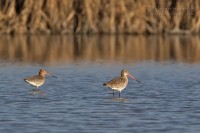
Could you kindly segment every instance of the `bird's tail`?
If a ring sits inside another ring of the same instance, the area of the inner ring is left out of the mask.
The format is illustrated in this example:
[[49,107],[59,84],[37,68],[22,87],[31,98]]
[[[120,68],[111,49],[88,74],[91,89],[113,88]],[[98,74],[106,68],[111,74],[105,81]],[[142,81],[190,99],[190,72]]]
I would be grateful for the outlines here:
[[27,82],[27,79],[24,79],[25,82]]
[[107,86],[107,83],[104,83],[103,86]]

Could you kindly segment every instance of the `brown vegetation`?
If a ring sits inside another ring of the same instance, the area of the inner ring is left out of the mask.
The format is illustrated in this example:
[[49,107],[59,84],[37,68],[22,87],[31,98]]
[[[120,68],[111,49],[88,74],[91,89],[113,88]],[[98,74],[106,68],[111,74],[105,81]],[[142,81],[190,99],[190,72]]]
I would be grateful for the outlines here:
[[20,62],[20,64],[26,63],[47,64],[56,64],[63,63],[61,64],[77,62],[98,62],[103,64],[113,62],[131,63],[143,61],[165,61],[174,60],[178,62],[196,63],[200,63],[200,44],[200,38],[197,36],[190,37],[192,36],[147,36],[149,37],[141,36],[123,36],[121,35],[117,36],[111,35],[113,36],[74,36],[70,35],[66,36],[48,36],[0,36],[0,61],[4,60],[10,62],[8,61]]
[[0,33],[2,34],[6,33],[10,34],[23,33],[34,33],[63,34],[76,32],[77,33],[133,33],[137,34],[144,33],[154,34],[161,33],[185,33],[183,34],[192,33],[199,33],[200,27],[200,0],[0,0]]

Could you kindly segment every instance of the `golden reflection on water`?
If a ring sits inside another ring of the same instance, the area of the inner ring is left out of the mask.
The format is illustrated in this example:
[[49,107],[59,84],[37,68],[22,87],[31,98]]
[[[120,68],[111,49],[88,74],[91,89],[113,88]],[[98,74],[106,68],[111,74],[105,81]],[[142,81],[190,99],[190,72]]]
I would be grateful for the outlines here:
[[103,61],[104,63],[112,61],[128,63],[151,60],[156,61],[161,61],[174,60],[179,62],[196,63],[200,62],[200,40],[198,36],[137,36],[125,35],[127,36],[119,35],[109,35],[99,36],[95,35],[91,36],[80,36],[82,35],[74,36],[70,35],[64,36],[40,36],[42,35],[27,36],[0,36],[0,60],[9,61],[19,61],[25,63],[57,64],[58,63],[69,63],[79,61],[89,61],[94,62]]

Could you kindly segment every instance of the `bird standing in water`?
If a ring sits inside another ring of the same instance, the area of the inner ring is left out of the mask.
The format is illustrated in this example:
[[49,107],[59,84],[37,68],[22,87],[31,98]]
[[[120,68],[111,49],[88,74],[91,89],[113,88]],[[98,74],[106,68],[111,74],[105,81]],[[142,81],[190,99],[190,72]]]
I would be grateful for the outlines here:
[[123,69],[121,72],[121,77],[117,77],[108,82],[107,82],[102,85],[110,88],[113,90],[113,99],[114,97],[114,91],[118,91],[119,93],[119,99],[120,97],[121,91],[126,88],[126,87],[128,83],[128,79],[127,75],[128,76],[133,79],[140,83],[141,83],[141,82],[131,75],[129,73],[126,69]]
[[[37,88],[35,89],[33,89],[33,91],[37,91],[39,86],[43,85],[45,82],[45,75],[47,75],[51,76],[50,74],[49,74],[43,69],[42,68],[39,72],[39,75],[37,75],[25,78],[24,81]],[[58,78],[56,76],[52,76],[52,77]]]

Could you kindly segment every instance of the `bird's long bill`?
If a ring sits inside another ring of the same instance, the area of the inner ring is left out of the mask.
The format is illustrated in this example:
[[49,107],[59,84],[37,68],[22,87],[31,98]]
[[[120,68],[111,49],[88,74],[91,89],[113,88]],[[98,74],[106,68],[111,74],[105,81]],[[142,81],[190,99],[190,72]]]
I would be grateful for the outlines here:
[[134,77],[132,75],[128,74],[129,77],[140,83],[142,83]]
[[55,76],[48,73],[45,73],[48,75],[55,78],[59,78]]

